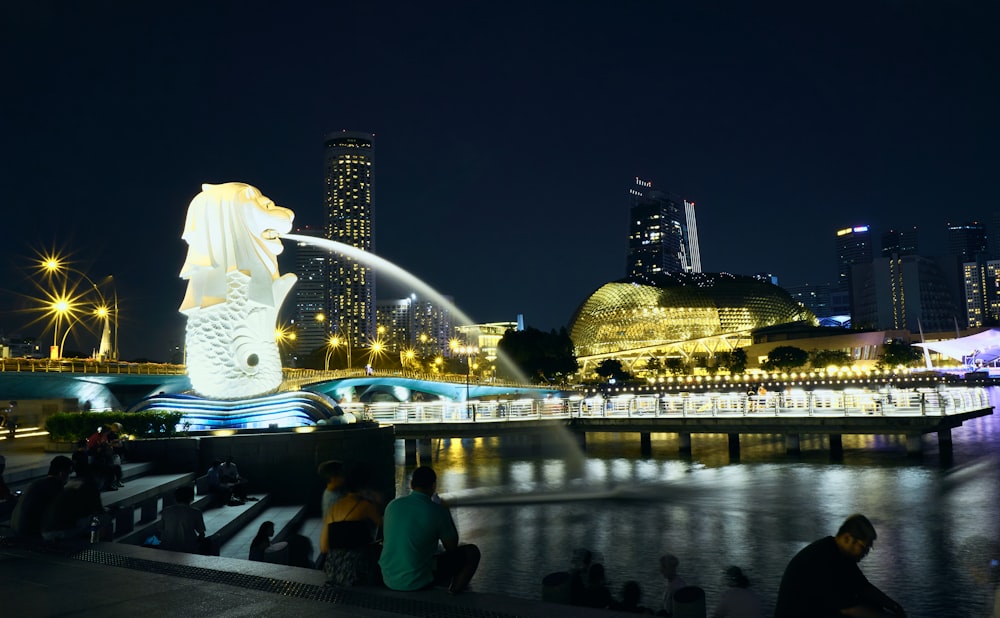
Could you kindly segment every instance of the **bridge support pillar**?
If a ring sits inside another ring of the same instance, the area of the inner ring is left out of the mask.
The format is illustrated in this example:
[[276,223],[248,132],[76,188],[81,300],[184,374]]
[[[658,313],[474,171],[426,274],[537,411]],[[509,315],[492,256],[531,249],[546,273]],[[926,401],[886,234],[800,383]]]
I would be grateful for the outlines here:
[[921,455],[923,450],[922,435],[918,433],[914,434],[906,434],[906,444],[907,454],[911,456],[917,456]]
[[402,440],[403,444],[403,450],[402,456],[404,465],[412,465],[417,463],[417,449],[416,440],[412,439]]
[[678,435],[679,451],[683,454],[690,454],[692,449],[691,438],[691,433],[679,433]]
[[649,458],[652,454],[651,443],[651,434],[648,432],[640,432],[640,448],[641,456],[645,458]]
[[953,461],[953,443],[950,428],[939,430],[938,434],[939,454],[940,462],[944,465],[950,465]]
[[799,434],[788,434],[784,435],[785,441],[786,454],[797,455],[801,453],[800,446],[800,438]]
[[728,446],[729,456],[731,461],[738,461],[740,458],[740,433],[728,433]]
[[829,434],[830,456],[833,461],[839,461],[843,459],[843,451],[842,434]]
[[581,452],[586,452],[586,432],[580,431],[575,433],[576,440]]
[[423,439],[418,439],[417,444],[418,454],[421,465],[430,465],[431,461],[432,445],[432,440],[428,437]]

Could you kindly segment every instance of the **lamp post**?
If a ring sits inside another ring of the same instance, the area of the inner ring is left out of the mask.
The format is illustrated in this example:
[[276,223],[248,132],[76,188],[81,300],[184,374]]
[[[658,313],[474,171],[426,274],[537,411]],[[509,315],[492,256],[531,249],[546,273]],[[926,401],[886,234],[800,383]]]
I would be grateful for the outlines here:
[[466,396],[467,418],[469,415],[469,410],[471,406],[471,416],[473,421],[476,421],[476,407],[471,405],[469,401],[470,397],[471,360],[472,355],[478,354],[479,350],[476,346],[466,345],[455,347],[456,351],[466,356]]
[[338,336],[331,336],[328,341],[328,350],[326,353],[324,361],[324,370],[329,372],[329,362],[332,355],[336,350],[339,346],[341,342]]
[[381,355],[385,347],[384,342],[379,339],[371,340],[368,365],[374,370],[375,359]]
[[[78,275],[89,284],[98,297],[100,302],[95,314],[102,318],[104,322],[104,326],[98,350],[98,359],[110,354],[113,360],[118,360],[118,302],[116,285],[113,287],[114,303],[110,306],[100,287],[108,281],[114,282],[113,275],[109,275],[99,284],[94,282],[86,273],[61,261],[56,257],[48,257],[41,260],[40,267],[47,275],[54,276],[61,273]],[[55,350],[56,358],[61,358],[61,345]],[[114,331],[112,342],[111,323],[112,314],[114,319]],[[58,319],[56,327],[58,332]]]
[[345,329],[338,326],[338,332],[342,333],[344,337],[345,350],[346,352],[347,369],[349,372],[352,368],[352,346],[350,336],[349,329]]
[[[59,339],[59,328],[62,320],[71,310],[72,306],[66,297],[59,297],[52,302],[50,306],[50,311],[55,315],[54,326],[53,344],[50,350],[50,359],[58,361],[61,357],[61,352],[62,348]],[[70,328],[67,328],[67,334]]]

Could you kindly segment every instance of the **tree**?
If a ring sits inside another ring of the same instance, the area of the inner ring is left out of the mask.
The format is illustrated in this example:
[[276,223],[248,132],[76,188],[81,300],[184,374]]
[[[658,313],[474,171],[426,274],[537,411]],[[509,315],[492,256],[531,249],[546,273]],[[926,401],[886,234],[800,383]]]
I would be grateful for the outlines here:
[[630,380],[632,376],[625,370],[621,361],[617,359],[605,359],[596,367],[595,372],[600,376],[606,380],[614,379],[619,382]]
[[788,371],[805,365],[809,360],[809,355],[805,350],[792,346],[778,346],[769,353],[767,359],[761,366],[764,370],[771,371],[777,370],[784,371]]
[[[529,327],[522,331],[508,330],[498,345],[498,352],[515,365],[522,374],[535,383],[563,383],[578,370],[579,366],[574,353],[574,345],[565,328],[547,333],[534,328]],[[513,374],[505,363],[500,363],[497,368],[500,376],[516,380],[519,376]]]
[[685,369],[685,364],[683,359],[678,357],[670,357],[666,359],[665,366],[668,371],[675,375],[678,375],[683,373]]
[[747,351],[742,348],[737,348],[729,353],[729,360],[727,366],[729,369],[729,373],[742,373],[747,370]]
[[825,349],[823,350],[814,350],[810,355],[810,364],[815,369],[824,369],[832,365],[839,366],[848,366],[852,364],[853,360],[851,356],[847,351],[841,350],[833,350]]
[[881,367],[912,366],[918,364],[922,359],[922,351],[918,348],[910,345],[901,341],[891,341],[884,344],[882,353],[879,357],[878,364]]

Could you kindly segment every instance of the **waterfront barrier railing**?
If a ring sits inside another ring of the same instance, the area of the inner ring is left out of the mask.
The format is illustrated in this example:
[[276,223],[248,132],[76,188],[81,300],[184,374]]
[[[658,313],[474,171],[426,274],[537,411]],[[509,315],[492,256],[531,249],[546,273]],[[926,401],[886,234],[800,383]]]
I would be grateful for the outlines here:
[[21,358],[2,358],[0,362],[0,372],[43,373],[119,374],[144,375],[182,375],[186,373],[186,366],[166,363],[142,363],[107,361],[100,361],[89,359],[62,359],[58,360]]
[[631,395],[602,398],[549,398],[541,399],[411,402],[341,403],[345,411],[386,423],[435,423],[514,422],[523,420],[587,418],[618,418],[777,417],[781,418],[874,416],[895,417],[946,416],[990,408],[988,393],[984,387],[940,386],[935,388],[895,389],[882,391],[848,390],[799,391],[751,395],[740,393],[714,392]]

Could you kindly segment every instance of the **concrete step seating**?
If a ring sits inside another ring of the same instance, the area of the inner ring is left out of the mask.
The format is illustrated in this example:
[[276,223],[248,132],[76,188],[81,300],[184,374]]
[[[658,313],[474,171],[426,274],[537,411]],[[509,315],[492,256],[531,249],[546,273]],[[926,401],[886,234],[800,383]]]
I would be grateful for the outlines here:
[[[164,507],[174,504],[174,490],[186,484],[195,485],[200,491],[192,505],[203,511],[207,532],[213,543],[213,548],[226,557],[248,559],[250,543],[264,521],[274,521],[276,531],[272,543],[285,540],[298,531],[305,514],[304,506],[273,506],[268,494],[251,494],[245,504],[237,506],[218,506],[214,497],[206,493],[205,476],[198,477],[193,473],[171,474],[150,474],[154,466],[150,463],[127,463],[122,465],[125,487],[101,493],[102,502],[113,518],[113,542],[140,546],[160,528],[160,513]],[[33,467],[22,467],[4,476],[12,490],[24,490],[33,481],[46,475],[48,471],[47,464]],[[0,522],[0,534],[9,534],[8,521]],[[275,555],[275,563],[287,562],[287,554]]]
[[[298,532],[305,513],[305,507],[300,505],[284,506],[271,506],[266,503],[261,507],[249,510],[255,517],[230,536],[226,542],[221,545],[219,555],[226,558],[248,559],[251,542],[256,535],[261,525],[266,521],[272,521],[275,525],[275,533],[270,542],[275,543],[285,541]],[[288,564],[288,552],[286,547],[285,551],[267,555],[267,561],[278,564]],[[211,512],[205,513],[207,529],[212,530],[208,520]]]

